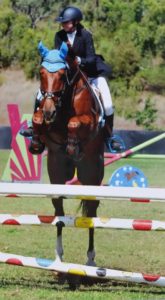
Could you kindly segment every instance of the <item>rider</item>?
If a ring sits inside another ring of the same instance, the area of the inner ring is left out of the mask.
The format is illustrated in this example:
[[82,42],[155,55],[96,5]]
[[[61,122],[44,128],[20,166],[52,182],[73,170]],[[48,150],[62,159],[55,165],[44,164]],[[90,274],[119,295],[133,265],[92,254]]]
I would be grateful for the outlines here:
[[[104,63],[102,56],[96,55],[93,41],[92,34],[87,30],[83,26],[80,22],[83,18],[81,10],[77,7],[69,6],[64,9],[55,20],[62,24],[62,30],[58,31],[55,35],[55,48],[59,49],[63,41],[69,44],[74,53],[76,57],[76,61],[82,70],[86,73],[89,78],[90,82],[96,86],[99,90],[101,95],[102,100],[104,109],[106,130],[105,135],[105,141],[107,141],[112,135],[114,114],[114,110],[111,96],[109,88],[105,77],[110,75],[111,71],[110,67]],[[111,147],[114,151],[120,150],[121,146],[118,141],[113,140]],[[41,94],[38,94],[35,109],[38,105],[40,98]],[[28,129],[21,133],[26,136],[29,134]],[[39,139],[35,136],[35,143],[40,143]]]
[[[55,48],[59,48],[63,41],[69,43],[73,51],[76,56],[77,62],[82,70],[86,73],[89,79],[90,83],[96,86],[100,92],[103,104],[104,109],[106,130],[105,134],[106,142],[112,135],[113,128],[114,110],[111,94],[105,77],[109,76],[111,73],[111,68],[105,64],[103,57],[100,55],[96,55],[93,40],[92,34],[87,30],[83,26],[80,22],[83,18],[83,14],[79,8],[71,6],[64,8],[55,20],[63,25],[61,30],[55,34]],[[111,145],[113,150],[120,150],[121,146],[119,142],[114,139]]]

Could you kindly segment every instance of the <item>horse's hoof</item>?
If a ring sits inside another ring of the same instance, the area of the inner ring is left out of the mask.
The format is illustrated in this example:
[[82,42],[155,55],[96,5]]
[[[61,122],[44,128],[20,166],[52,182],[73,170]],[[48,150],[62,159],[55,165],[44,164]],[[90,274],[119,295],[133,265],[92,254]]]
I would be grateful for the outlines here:
[[88,259],[86,263],[87,267],[88,266],[96,267],[96,264],[94,258],[95,260],[95,250],[93,249],[92,251],[88,251],[87,253],[87,257]]
[[37,155],[43,153],[43,152],[45,149],[45,144],[41,143],[41,142],[37,144],[34,145],[31,141],[31,143],[28,148],[29,152],[34,155]]
[[95,267],[96,267],[96,265],[95,261],[87,261],[86,265],[88,266]]

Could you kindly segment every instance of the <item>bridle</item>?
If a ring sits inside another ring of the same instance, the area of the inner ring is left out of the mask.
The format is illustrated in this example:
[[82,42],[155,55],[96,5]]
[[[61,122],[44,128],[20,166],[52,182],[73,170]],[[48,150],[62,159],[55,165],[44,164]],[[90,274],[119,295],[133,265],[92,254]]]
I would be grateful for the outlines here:
[[72,87],[76,80],[78,75],[80,74],[80,70],[78,67],[75,73],[71,79],[69,79],[68,69],[66,69],[64,83],[63,88],[60,90],[53,91],[49,92],[42,89],[41,88],[41,93],[43,97],[44,98],[49,99],[54,101],[55,107],[61,106],[62,97],[64,94],[66,87],[67,86]]
[[62,99],[62,97],[64,93],[65,89],[65,84],[64,87],[60,90],[49,92],[41,90],[41,93],[43,97],[43,99],[47,99],[48,100],[53,101],[56,108],[61,107]]

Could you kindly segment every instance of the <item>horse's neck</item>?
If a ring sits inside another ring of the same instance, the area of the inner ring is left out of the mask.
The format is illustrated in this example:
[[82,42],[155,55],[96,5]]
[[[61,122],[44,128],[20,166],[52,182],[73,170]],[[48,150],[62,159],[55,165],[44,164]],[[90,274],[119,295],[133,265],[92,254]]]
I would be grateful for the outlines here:
[[78,87],[76,88],[81,88],[85,83],[83,79],[80,77],[77,81],[76,86]]

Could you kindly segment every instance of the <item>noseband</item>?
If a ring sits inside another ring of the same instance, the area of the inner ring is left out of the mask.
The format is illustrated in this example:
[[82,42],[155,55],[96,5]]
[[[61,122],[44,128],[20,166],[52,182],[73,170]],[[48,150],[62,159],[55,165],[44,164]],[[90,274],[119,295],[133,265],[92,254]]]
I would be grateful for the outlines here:
[[[65,89],[65,85],[64,84],[64,88],[60,90],[52,92],[49,92],[41,90],[41,93],[44,99],[45,98],[48,100],[52,100],[54,103],[55,107],[61,107],[61,99],[64,93]],[[55,100],[56,98],[56,102]]]

